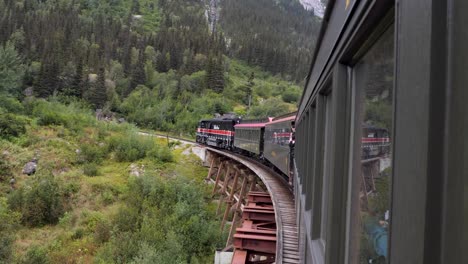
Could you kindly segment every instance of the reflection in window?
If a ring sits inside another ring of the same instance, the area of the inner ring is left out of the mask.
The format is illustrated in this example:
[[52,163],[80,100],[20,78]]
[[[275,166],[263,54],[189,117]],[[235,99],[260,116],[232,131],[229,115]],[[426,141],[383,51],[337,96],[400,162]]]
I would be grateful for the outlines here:
[[[360,210],[355,223],[355,249],[359,252],[356,256],[360,263],[388,263],[389,228],[390,222],[391,180],[391,142],[393,98],[394,60],[393,50],[394,44],[394,38],[393,27],[390,27],[379,39],[356,66],[356,81],[357,89],[362,91],[359,103],[360,116],[357,126],[360,126],[361,134],[360,151],[361,155],[359,164],[357,164],[359,173],[355,174],[354,195],[354,210]],[[355,150],[356,155],[360,150]]]

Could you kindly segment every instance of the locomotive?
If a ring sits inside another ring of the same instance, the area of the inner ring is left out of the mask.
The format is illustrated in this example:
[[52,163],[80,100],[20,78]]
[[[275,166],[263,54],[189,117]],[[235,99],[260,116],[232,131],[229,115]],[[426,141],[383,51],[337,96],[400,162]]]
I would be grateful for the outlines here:
[[[256,158],[272,166],[291,181],[292,178],[295,137],[295,130],[294,126],[296,117],[296,112],[272,118],[244,120],[237,117],[231,116],[200,120],[198,126],[196,136],[196,142],[201,144],[223,149],[234,151],[243,155]],[[390,144],[389,132],[386,129],[368,125],[363,125],[362,150],[362,157],[365,159],[375,158],[384,155],[389,152]]]

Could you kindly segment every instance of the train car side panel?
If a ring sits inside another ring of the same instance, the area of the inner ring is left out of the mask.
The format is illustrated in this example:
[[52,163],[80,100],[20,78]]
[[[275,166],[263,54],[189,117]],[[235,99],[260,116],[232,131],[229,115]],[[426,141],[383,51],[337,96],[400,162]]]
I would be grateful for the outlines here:
[[277,122],[272,122],[271,124],[267,124],[265,128],[264,156],[264,157],[283,173],[289,176],[290,168],[290,157],[291,150],[294,144],[293,139],[292,123],[296,117],[294,116],[289,119]]

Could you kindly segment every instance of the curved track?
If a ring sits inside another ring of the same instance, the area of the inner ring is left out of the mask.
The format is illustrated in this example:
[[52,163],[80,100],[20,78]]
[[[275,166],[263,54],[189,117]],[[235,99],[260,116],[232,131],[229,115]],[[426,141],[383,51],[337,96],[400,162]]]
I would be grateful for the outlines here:
[[229,152],[211,148],[207,148],[207,150],[217,153],[240,163],[247,167],[251,170],[260,178],[267,188],[272,198],[274,208],[277,227],[277,238],[276,263],[299,263],[299,255],[298,236],[296,222],[296,215],[293,195],[290,190],[289,187],[282,178],[265,166],[248,158]]

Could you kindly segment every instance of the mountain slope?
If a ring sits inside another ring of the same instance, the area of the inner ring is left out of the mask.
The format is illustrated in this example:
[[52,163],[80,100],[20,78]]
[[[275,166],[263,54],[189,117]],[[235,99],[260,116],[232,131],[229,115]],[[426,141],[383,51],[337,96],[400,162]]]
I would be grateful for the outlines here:
[[251,64],[257,65],[274,74],[281,74],[285,79],[300,81],[306,76],[313,50],[315,46],[315,39],[318,34],[321,22],[320,18],[314,15],[313,11],[308,11],[297,1],[282,0],[278,1],[268,0],[224,0],[219,3],[221,8],[220,19],[220,26],[227,38],[229,55],[246,61]]

